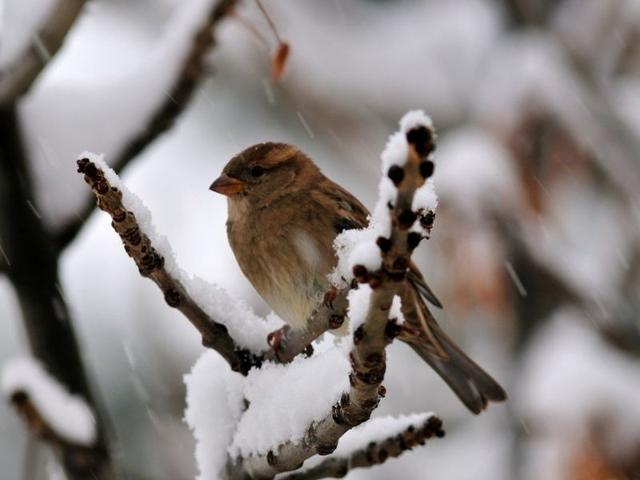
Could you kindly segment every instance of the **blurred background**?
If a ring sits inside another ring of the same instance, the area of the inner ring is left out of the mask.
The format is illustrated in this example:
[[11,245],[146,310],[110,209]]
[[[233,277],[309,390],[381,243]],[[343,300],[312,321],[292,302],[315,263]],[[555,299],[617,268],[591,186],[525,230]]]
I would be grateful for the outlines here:
[[[297,0],[263,0],[291,51],[282,80],[271,81],[271,58],[276,43],[256,4],[246,0],[214,28],[217,42],[206,58],[199,87],[175,124],[120,170],[124,182],[150,207],[157,230],[168,237],[180,265],[187,271],[214,282],[266,315],[268,310],[239,271],[225,237],[226,201],[207,189],[230,157],[255,142],[270,140],[295,143],[315,159],[323,171],[373,207],[379,175],[379,155],[403,112],[420,107],[432,116],[439,133],[434,182],[440,199],[432,238],[417,251],[417,260],[445,307],[436,317],[459,343],[506,387],[511,399],[474,418],[442,382],[403,345],[392,345],[386,382],[388,394],[376,414],[383,415],[434,410],[444,419],[447,436],[374,469],[350,473],[352,479],[640,480],[640,0]],[[181,59],[178,46],[191,41],[206,0],[95,0],[87,3],[60,50],[17,105],[16,125],[22,139],[32,193],[27,210],[0,191],[0,209],[34,215],[51,239],[65,231],[91,203],[90,191],[76,171],[75,159],[84,149],[104,153],[108,162],[118,158],[125,144],[144,128],[157,105],[167,100]],[[116,437],[115,461],[142,478],[174,480],[195,477],[194,441],[183,420],[185,390],[182,378],[203,349],[196,331],[177,312],[167,307],[157,287],[139,275],[103,213],[94,211],[59,257],[59,294],[68,309],[92,388],[98,393]],[[47,471],[46,449],[30,441],[24,425],[5,402],[0,405],[0,478],[23,479],[27,469],[42,479]],[[4,0],[0,5],[0,71],[37,37],[33,37],[55,0]],[[11,279],[11,256],[5,247],[0,277],[0,362],[29,350],[19,293]],[[11,223],[0,223],[0,247],[10,235]]]

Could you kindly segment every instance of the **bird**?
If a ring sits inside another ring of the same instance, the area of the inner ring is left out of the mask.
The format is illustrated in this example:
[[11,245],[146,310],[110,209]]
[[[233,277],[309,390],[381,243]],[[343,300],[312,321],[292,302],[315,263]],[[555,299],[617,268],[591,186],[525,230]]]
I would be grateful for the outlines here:
[[[333,239],[347,229],[362,229],[368,226],[369,212],[361,202],[345,189],[324,175],[312,159],[295,146],[286,143],[266,142],[250,146],[230,159],[209,189],[227,197],[227,237],[240,269],[269,307],[293,329],[304,329],[308,318],[331,287],[328,276],[337,263]],[[401,292],[401,308],[405,321],[420,333],[399,337],[436,371],[471,412],[478,414],[490,403],[506,400],[506,392],[496,381],[461,350],[439,325],[427,306],[427,301],[437,307],[442,307],[416,265],[410,263]]]

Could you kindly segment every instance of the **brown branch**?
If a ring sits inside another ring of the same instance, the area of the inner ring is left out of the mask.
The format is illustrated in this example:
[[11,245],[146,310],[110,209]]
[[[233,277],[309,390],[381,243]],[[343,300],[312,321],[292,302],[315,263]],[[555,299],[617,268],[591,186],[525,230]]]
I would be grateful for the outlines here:
[[14,61],[5,72],[0,73],[0,106],[6,107],[14,103],[18,98],[26,93],[50,59],[60,48],[68,32],[84,6],[85,0],[58,0],[53,11],[43,27],[36,35],[37,42],[33,41],[24,55]]
[[78,172],[84,174],[85,181],[90,185],[96,198],[98,207],[108,213],[112,219],[112,227],[119,234],[128,255],[135,261],[141,275],[154,281],[160,288],[168,305],[178,309],[193,325],[201,333],[203,345],[214,349],[225,358],[233,370],[246,374],[251,367],[260,364],[261,360],[247,350],[239,347],[229,334],[227,328],[209,317],[205,311],[190,296],[183,285],[164,268],[164,257],[159,254],[149,238],[140,228],[133,212],[127,210],[122,201],[122,193],[105,178],[104,172],[88,159],[80,159],[78,163]]
[[[212,9],[203,25],[194,35],[191,47],[187,53],[182,66],[171,89],[164,98],[164,102],[160,104],[149,120],[147,125],[126,144],[112,163],[112,168],[119,173],[127,164],[135,158],[162,134],[170,128],[189,104],[191,99],[203,76],[203,64],[206,55],[215,44],[214,28],[231,10],[238,0],[219,0]],[[60,230],[57,240],[58,248],[63,249],[71,243],[90,215],[94,210],[95,204],[92,200],[88,200],[76,217]]]
[[[112,469],[108,441],[108,423],[100,405],[99,397],[93,393],[83,361],[73,324],[58,277],[58,258],[52,244],[52,240],[39,216],[35,215],[28,203],[34,201],[34,194],[25,156],[15,108],[5,110],[0,107],[0,237],[3,253],[10,262],[6,271],[7,276],[15,290],[21,309],[21,318],[32,353],[68,391],[82,396],[95,412],[99,440],[93,452],[94,463],[86,468],[94,478],[108,478]],[[87,475],[73,474],[74,466],[63,464],[70,479],[87,478]]]
[[347,296],[350,288],[345,288],[339,291],[332,289],[325,296],[325,301],[319,304],[305,324],[306,329],[293,329],[287,325],[269,335],[268,342],[273,349],[265,355],[265,359],[282,363],[287,363],[291,361],[298,355],[311,347],[311,343],[327,331],[339,328],[344,322],[347,312],[348,303]]
[[426,182],[422,174],[430,170],[422,167],[433,149],[433,132],[424,125],[407,131],[406,138],[409,144],[407,161],[404,167],[395,166],[390,168],[403,170],[403,180],[399,181],[396,201],[390,210],[391,224],[391,237],[378,245],[384,244],[386,248],[381,248],[382,266],[376,272],[370,272],[362,265],[354,265],[354,275],[359,282],[369,284],[371,291],[365,322],[354,331],[351,355],[350,389],[323,419],[308,426],[302,440],[283,444],[265,454],[228,459],[226,474],[228,479],[269,479],[280,473],[299,469],[306,459],[316,454],[327,455],[335,450],[341,437],[350,429],[368,420],[385,392],[382,383],[386,369],[386,348],[400,332],[395,320],[388,318],[394,296],[402,291],[413,245],[408,241],[409,231],[418,215],[411,209],[415,191]]
[[355,451],[343,456],[338,455],[329,457],[316,466],[297,472],[279,477],[280,480],[317,480],[325,478],[344,478],[349,471],[358,468],[367,468],[384,463],[388,458],[396,458],[415,447],[424,445],[427,439],[445,436],[442,427],[442,422],[437,416],[431,416],[418,429],[411,425],[403,431],[382,441],[369,443],[366,447]]
[[96,455],[105,455],[97,445],[82,445],[71,442],[60,435],[52,426],[48,424],[45,418],[39,411],[27,392],[22,390],[16,390],[11,394],[9,399],[19,416],[23,418],[29,430],[34,437],[44,441],[53,448],[54,452],[60,457],[69,475],[73,478],[96,478],[95,465],[103,461],[101,457],[96,459]]

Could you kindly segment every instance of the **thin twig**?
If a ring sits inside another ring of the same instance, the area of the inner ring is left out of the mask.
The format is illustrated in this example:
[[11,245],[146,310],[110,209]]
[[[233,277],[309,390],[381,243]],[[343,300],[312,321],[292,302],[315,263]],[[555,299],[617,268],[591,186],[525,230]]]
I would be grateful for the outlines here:
[[437,416],[430,416],[420,428],[410,426],[403,431],[382,441],[369,443],[366,447],[352,452],[347,456],[331,456],[315,466],[301,471],[279,477],[280,480],[317,480],[325,478],[344,478],[349,471],[358,468],[367,468],[384,463],[388,458],[396,458],[418,446],[424,445],[427,439],[445,436],[442,427],[442,422]]
[[203,345],[214,349],[226,359],[233,370],[246,374],[251,367],[260,364],[261,360],[253,355],[247,350],[239,347],[229,334],[227,328],[209,317],[187,292],[184,286],[164,268],[164,258],[158,252],[145,232],[141,230],[135,215],[126,208],[122,201],[122,193],[105,178],[104,172],[88,159],[80,159],[78,163],[78,171],[84,175],[85,180],[91,187],[97,201],[98,206],[113,218],[112,226],[122,239],[125,250],[139,268],[140,274],[153,280],[160,288],[168,305],[178,309],[193,325],[201,333]]
[[273,21],[265,8],[262,3],[261,0],[256,0],[256,2],[258,6],[268,23],[278,43],[279,44],[283,43],[280,37],[277,29],[274,22]]
[[[46,66],[51,57],[59,50],[68,32],[77,18],[85,4],[85,0],[58,0],[53,11],[40,31],[35,34],[34,40],[26,52],[0,73],[0,106],[5,107],[14,103],[18,98],[26,93],[40,73]],[[44,56],[42,51],[47,52]]]

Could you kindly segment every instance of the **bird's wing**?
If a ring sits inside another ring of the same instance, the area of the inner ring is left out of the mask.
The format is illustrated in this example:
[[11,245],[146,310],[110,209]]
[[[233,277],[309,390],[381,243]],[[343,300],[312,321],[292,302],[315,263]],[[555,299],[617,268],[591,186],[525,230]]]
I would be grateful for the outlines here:
[[412,262],[409,267],[409,271],[407,275],[407,279],[415,289],[422,297],[433,305],[439,308],[443,308],[441,303],[426,282],[422,274],[416,265]]
[[369,213],[365,206],[355,197],[343,188],[326,178],[312,191],[317,202],[328,215],[336,234],[352,229],[362,229],[367,227]]

